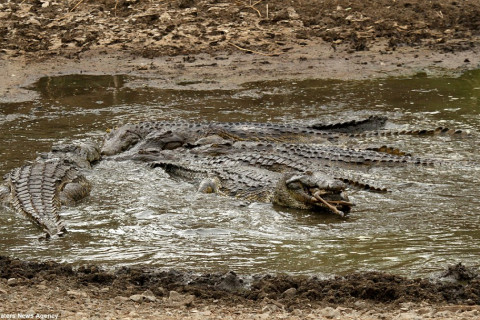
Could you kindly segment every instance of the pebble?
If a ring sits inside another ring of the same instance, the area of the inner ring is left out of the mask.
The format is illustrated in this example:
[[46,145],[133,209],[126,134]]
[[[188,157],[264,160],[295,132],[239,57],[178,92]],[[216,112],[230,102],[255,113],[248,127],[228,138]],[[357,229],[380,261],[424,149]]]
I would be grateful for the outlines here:
[[26,21],[27,24],[31,24],[35,25],[40,26],[41,24],[38,20],[34,18],[31,18]]
[[125,302],[129,300],[129,298],[121,296],[116,296],[114,300],[116,300],[120,302]]
[[297,289],[295,288],[290,288],[288,289],[283,292],[283,296],[286,297],[290,297],[294,296],[297,292]]
[[154,294],[151,290],[147,290],[143,292],[142,295],[145,300],[151,302],[155,302],[157,299]]
[[414,312],[403,312],[392,318],[395,320],[422,320],[423,317],[422,317],[418,315]]
[[143,295],[139,294],[134,294],[136,295],[132,295],[128,298],[131,300],[135,302],[142,302],[144,299]]
[[303,315],[303,314],[302,310],[298,309],[294,309],[291,313],[292,315],[297,316],[299,317]]
[[75,297],[86,297],[88,296],[86,292],[77,290],[68,290],[67,293],[67,295]]
[[440,312],[436,312],[434,315],[435,318],[450,318],[454,315],[451,312],[447,311],[438,311]]
[[11,286],[15,286],[18,282],[19,281],[15,278],[9,278],[7,281],[7,285]]
[[170,291],[169,296],[169,297],[166,301],[167,306],[177,307],[182,306],[188,306],[192,304],[194,300],[195,297],[192,295],[183,295],[175,291]]
[[323,309],[322,309],[319,311],[320,315],[321,315],[329,319],[333,319],[334,318],[336,319],[341,317],[342,315],[339,309],[334,309],[331,307],[327,307]]
[[423,315],[432,314],[433,310],[433,309],[429,307],[426,307],[416,310],[416,313],[423,316]]

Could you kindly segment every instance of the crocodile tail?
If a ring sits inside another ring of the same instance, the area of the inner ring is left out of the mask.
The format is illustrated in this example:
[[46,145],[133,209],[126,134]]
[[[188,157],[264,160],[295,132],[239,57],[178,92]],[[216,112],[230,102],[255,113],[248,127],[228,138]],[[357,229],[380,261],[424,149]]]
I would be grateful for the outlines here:
[[410,157],[412,156],[411,154],[394,147],[390,147],[385,145],[379,147],[375,146],[365,148],[365,150],[376,151],[374,152],[385,153],[390,155],[399,156],[406,156]]
[[435,129],[408,130],[381,130],[369,132],[354,133],[349,135],[349,137],[363,137],[386,136],[397,136],[401,135],[424,136],[433,136],[440,135],[459,136],[463,136],[467,134],[467,133],[461,130],[457,130],[444,127],[439,127]]
[[373,192],[384,193],[390,192],[389,191],[386,187],[380,186],[375,185],[369,182],[364,181],[363,179],[348,177],[337,177],[335,178],[349,185],[358,189],[361,189]]
[[61,204],[59,194],[64,185],[78,176],[78,171],[73,167],[56,161],[54,162],[37,162],[33,164],[20,167],[15,169],[10,173],[8,178],[10,186],[12,205],[15,210],[23,214],[29,218],[46,232],[48,237],[55,235],[61,235],[67,231],[62,220],[59,215],[59,211]]
[[359,120],[352,120],[344,122],[334,123],[329,123],[325,124],[319,123],[309,126],[309,128],[317,130],[337,132],[344,133],[357,133],[367,131],[383,129],[387,120],[387,117],[373,115],[365,119]]

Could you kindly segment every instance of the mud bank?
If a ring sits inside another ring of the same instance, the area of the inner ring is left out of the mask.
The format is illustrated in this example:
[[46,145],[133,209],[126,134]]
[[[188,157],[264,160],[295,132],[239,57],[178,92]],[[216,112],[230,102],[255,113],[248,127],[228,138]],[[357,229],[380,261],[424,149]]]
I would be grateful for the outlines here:
[[100,75],[122,74],[141,78],[130,85],[177,89],[202,90],[233,89],[245,83],[257,81],[280,79],[290,80],[295,79],[327,79],[356,80],[394,76],[411,76],[416,74],[437,75],[457,75],[467,70],[480,68],[480,55],[475,51],[463,51],[455,54],[432,51],[426,49],[404,48],[386,54],[370,51],[359,52],[352,54],[345,51],[336,53],[327,43],[316,43],[305,47],[298,47],[286,54],[275,57],[266,57],[256,54],[219,52],[214,54],[203,54],[172,56],[151,58],[136,57],[123,53],[100,53],[90,52],[83,54],[81,60],[59,57],[40,62],[29,61],[24,57],[14,57],[0,61],[0,68],[5,71],[0,75],[0,102],[17,102],[35,99],[35,92],[25,89],[41,77],[71,74],[89,74]]
[[244,1],[183,0],[162,2],[105,0],[98,2],[15,1],[0,3],[0,95],[0,102],[24,101],[34,99],[34,93],[22,89],[40,77],[67,74],[123,74],[148,78],[140,84],[167,88],[183,86],[192,89],[210,89],[232,88],[247,82],[277,79],[363,79],[375,77],[408,76],[418,73],[434,74],[443,73],[456,73],[480,67],[480,4],[476,1],[453,2],[444,0],[412,2],[405,0],[346,1],[303,1],[267,0],[254,2]]
[[322,279],[310,276],[268,275],[258,275],[240,276],[232,272],[218,274],[214,273],[201,275],[177,270],[158,270],[146,267],[124,268],[107,271],[98,266],[86,266],[75,269],[68,265],[51,262],[33,262],[0,257],[0,314],[44,314],[57,315],[64,319],[94,318],[111,319],[119,318],[146,319],[203,319],[220,317],[234,319],[263,319],[273,317],[295,319],[309,318],[324,319],[340,318],[345,319],[416,319],[420,318],[445,319],[466,319],[480,315],[480,282],[475,271],[460,264],[448,268],[445,272],[434,279],[411,279],[383,273],[372,272],[353,274]]

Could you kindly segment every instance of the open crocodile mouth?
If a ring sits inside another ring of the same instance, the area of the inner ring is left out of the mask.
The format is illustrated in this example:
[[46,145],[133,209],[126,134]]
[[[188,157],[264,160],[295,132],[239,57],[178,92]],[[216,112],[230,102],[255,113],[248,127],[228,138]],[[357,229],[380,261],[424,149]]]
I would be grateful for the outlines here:
[[318,208],[320,209],[329,211],[342,217],[346,216],[354,205],[354,203],[350,202],[345,192],[345,184],[342,182],[323,175],[308,173],[301,175],[294,175],[285,181],[290,194],[297,201],[304,204],[304,207]]
[[338,193],[332,193],[327,191],[313,188],[309,190],[311,195],[311,201],[313,205],[317,206],[321,206],[338,215],[344,217],[349,213],[354,204],[348,200],[348,198],[344,192]]

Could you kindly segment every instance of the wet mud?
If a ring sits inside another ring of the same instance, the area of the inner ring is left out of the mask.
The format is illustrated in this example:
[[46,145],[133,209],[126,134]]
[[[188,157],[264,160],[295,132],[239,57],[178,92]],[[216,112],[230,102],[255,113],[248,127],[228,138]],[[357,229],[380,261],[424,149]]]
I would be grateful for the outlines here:
[[150,290],[155,297],[165,297],[171,290],[186,295],[193,295],[197,301],[209,301],[218,300],[225,304],[247,304],[269,299],[275,301],[292,310],[303,305],[320,306],[331,304],[349,306],[360,300],[375,303],[397,304],[409,302],[426,302],[434,304],[463,304],[471,305],[480,303],[480,281],[477,270],[471,269],[461,264],[448,267],[445,273],[432,278],[409,278],[381,272],[363,272],[323,279],[314,276],[270,275],[256,275],[242,276],[233,272],[221,273],[196,274],[179,270],[161,270],[144,267],[124,267],[114,270],[105,270],[96,265],[74,268],[70,265],[53,262],[42,262],[24,261],[2,256],[0,260],[0,279],[17,279],[17,283],[32,286],[40,283],[51,282],[56,286],[75,288],[83,288],[93,285],[101,288],[108,287],[109,291],[103,291],[97,298],[109,299],[118,296],[130,296]]
[[150,86],[179,89],[231,89],[248,82],[278,79],[365,79],[392,76],[409,76],[421,73],[429,75],[447,71],[461,72],[478,68],[480,64],[479,44],[480,40],[480,4],[476,1],[449,1],[445,0],[413,2],[405,0],[393,1],[287,1],[283,0],[245,1],[220,1],[206,0],[184,1],[118,1],[110,0],[91,2],[18,1],[0,2],[0,69],[5,70],[0,76],[0,102],[26,101],[36,99],[35,93],[24,89],[42,76],[73,74],[121,74],[147,77]]

